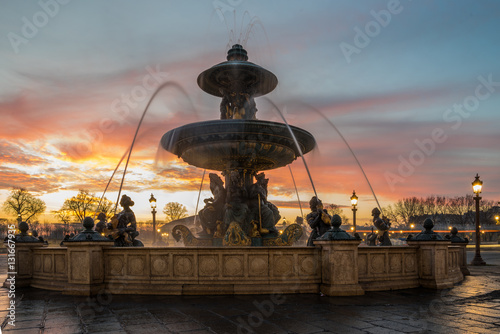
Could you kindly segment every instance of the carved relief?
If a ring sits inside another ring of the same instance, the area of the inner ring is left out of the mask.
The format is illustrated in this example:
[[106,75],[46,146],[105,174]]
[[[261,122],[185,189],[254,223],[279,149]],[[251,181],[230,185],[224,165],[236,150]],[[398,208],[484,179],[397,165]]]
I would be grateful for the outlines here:
[[312,276],[316,275],[317,267],[316,262],[314,258],[310,256],[299,256],[298,263],[299,261],[299,270],[301,275]]
[[371,272],[376,274],[380,274],[385,272],[385,255],[383,254],[375,254],[371,256],[371,265],[370,263]]
[[120,275],[120,276],[124,274],[123,272],[124,266],[124,261],[122,256],[112,256],[109,260],[109,271],[111,275]]
[[224,269],[223,267],[224,272],[224,276],[228,276],[232,277],[237,276],[243,276],[243,257],[241,256],[225,256],[224,259]]
[[334,254],[335,258],[336,257],[335,261],[335,265],[333,279],[337,282],[352,282],[354,279],[354,260],[353,253],[349,251],[339,251]]
[[402,258],[402,254],[391,254],[389,258],[389,272],[394,273],[400,273],[402,270],[402,264],[401,266]]
[[75,251],[70,253],[71,279],[75,281],[83,281],[85,282],[90,281],[90,277],[88,277],[89,271],[89,262],[87,259],[87,252],[83,251]]
[[405,257],[405,272],[410,273],[415,272],[416,270],[415,262],[416,264],[415,258],[415,254],[406,254]]
[[293,256],[291,255],[285,255],[281,256],[275,256],[274,259],[274,269],[273,276],[277,277],[281,277],[292,276],[294,273],[294,265]]
[[53,270],[52,263],[53,265],[52,258],[52,254],[44,254],[43,257],[43,272],[48,273],[52,272]]
[[129,275],[133,275],[137,276],[141,275],[145,275],[145,256],[129,256],[128,259],[128,267],[127,265],[128,273]]
[[217,255],[209,255],[207,256],[199,256],[199,275],[205,277],[213,277],[218,276],[218,267],[219,267],[218,263],[219,263]]
[[42,271],[42,264],[41,255],[34,255],[33,259],[34,263],[34,267],[33,267],[35,272],[38,272]]
[[267,276],[268,274],[268,260],[267,256],[249,256],[249,276],[252,277]]
[[194,276],[194,268],[193,264],[194,260],[193,256],[174,255],[174,276],[181,277]]
[[152,275],[168,275],[168,260],[167,256],[155,256],[151,258],[151,261]]
[[55,262],[55,273],[60,274],[64,274],[66,271],[66,259],[65,255],[56,255],[54,256]]
[[366,275],[367,273],[367,255],[365,254],[359,254],[358,259],[358,269],[359,275]]

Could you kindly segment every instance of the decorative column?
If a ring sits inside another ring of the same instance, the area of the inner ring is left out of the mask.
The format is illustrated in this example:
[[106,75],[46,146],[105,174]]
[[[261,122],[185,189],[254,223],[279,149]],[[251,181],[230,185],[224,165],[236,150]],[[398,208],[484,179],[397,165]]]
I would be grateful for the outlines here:
[[16,287],[23,287],[30,286],[33,273],[33,248],[47,246],[47,243],[40,237],[39,239],[28,234],[29,227],[27,223],[20,221],[18,227],[21,233],[14,235],[15,231],[14,226],[9,231],[8,235],[4,242],[4,244],[7,249],[7,278],[3,285],[6,288],[10,288],[11,284]]
[[85,295],[87,296],[95,294],[104,288],[104,280],[105,274],[104,269],[103,248],[113,246],[114,242],[102,236],[93,230],[94,224],[94,220],[90,217],[86,217],[83,222],[84,230],[71,239],[63,242],[67,248],[68,270],[68,281],[67,285],[63,291],[63,294],[74,295]]
[[450,277],[448,273],[449,264],[448,261],[448,249],[452,242],[444,240],[443,237],[431,230],[434,226],[432,219],[425,219],[423,226],[426,229],[414,237],[410,235],[407,240],[408,246],[418,246],[417,254],[419,277],[419,282],[422,287],[437,289],[443,289],[452,287],[454,283],[463,280],[463,275],[458,271],[459,277]]
[[319,290],[324,294],[330,296],[340,296],[363,295],[364,291],[358,281],[358,247],[361,241],[351,236],[340,228],[341,220],[337,214],[332,217],[332,228],[319,238],[314,241],[314,244],[321,247],[322,269],[322,283]]

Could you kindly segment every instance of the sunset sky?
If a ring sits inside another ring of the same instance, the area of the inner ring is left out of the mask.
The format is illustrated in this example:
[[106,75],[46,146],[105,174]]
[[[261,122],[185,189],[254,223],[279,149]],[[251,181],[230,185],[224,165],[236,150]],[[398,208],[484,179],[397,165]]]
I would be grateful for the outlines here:
[[[404,197],[432,195],[460,196],[472,193],[471,183],[478,172],[483,182],[483,198],[500,202],[500,1],[263,1],[241,0],[189,1],[90,1],[72,0],[11,1],[1,0],[0,7],[0,202],[4,202],[13,187],[23,187],[45,200],[48,212],[59,209],[65,200],[85,188],[100,196],[118,162],[130,145],[139,120],[150,97],[162,82],[172,83],[157,95],[143,121],[124,182],[123,192],[135,201],[134,209],[139,219],[150,219],[149,195],[154,193],[160,210],[169,201],[181,202],[194,214],[203,170],[191,167],[167,152],[158,151],[160,138],[165,132],[187,123],[219,118],[220,98],[208,95],[197,86],[196,79],[200,72],[225,60],[227,50],[236,42],[244,45],[251,61],[273,71],[280,83],[267,97],[280,107],[289,123],[311,131],[319,146],[306,157],[318,195],[324,202],[347,206],[354,188],[359,197],[359,217],[367,221],[376,202],[362,173],[341,137],[323,115],[341,132],[363,167],[382,206]],[[268,172],[270,200],[276,203],[288,221],[300,214],[290,172],[287,167]],[[313,191],[302,161],[298,159],[291,166],[305,214]],[[256,99],[259,120],[282,121],[267,99],[261,97]],[[105,197],[115,201],[123,171],[121,167]],[[200,201],[211,196],[206,177]]]

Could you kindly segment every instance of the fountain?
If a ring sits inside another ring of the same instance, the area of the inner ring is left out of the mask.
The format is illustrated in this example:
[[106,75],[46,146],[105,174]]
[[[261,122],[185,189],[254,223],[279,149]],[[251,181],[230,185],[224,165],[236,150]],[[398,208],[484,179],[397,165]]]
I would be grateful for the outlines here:
[[275,89],[278,81],[274,74],[258,65],[249,62],[246,50],[240,44],[236,44],[228,51],[227,60],[206,70],[199,75],[197,81],[200,88],[210,94],[222,98],[220,109],[220,119],[188,124],[165,133],[161,140],[161,144],[164,149],[176,155],[190,165],[205,169],[222,172],[223,180],[215,173],[210,173],[210,187],[214,197],[205,200],[205,207],[198,213],[203,230],[196,238],[185,226],[179,225],[173,228],[173,234],[178,241],[182,237],[185,245],[194,246],[291,245],[302,235],[302,228],[296,224],[292,224],[279,236],[274,226],[280,220],[279,209],[267,200],[267,179],[262,171],[271,170],[289,165],[300,156],[312,150],[315,146],[315,139],[308,131],[286,124],[261,120],[256,117],[257,110],[254,98],[265,95]]
[[[309,204],[311,209],[307,220],[316,222],[317,232],[310,241],[312,247],[245,247],[250,246],[290,246],[302,235],[302,227],[297,224],[290,225],[280,236],[274,227],[280,218],[279,209],[268,200],[268,181],[263,171],[285,167],[314,148],[316,140],[308,131],[287,124],[260,120],[256,118],[257,109],[254,98],[267,94],[277,86],[277,79],[272,73],[248,61],[246,51],[239,45],[234,45],[228,53],[227,60],[199,74],[198,85],[206,92],[221,98],[220,119],[188,124],[167,132],[161,140],[162,147],[192,165],[209,171],[210,187],[213,197],[204,200],[205,206],[198,213],[203,230],[196,236],[183,225],[175,226],[172,232],[177,240],[183,239],[184,245],[200,247],[114,247],[138,244],[130,198],[124,195],[123,210],[115,219],[115,243],[92,231],[94,220],[88,216],[83,223],[86,230],[60,247],[51,247],[27,234],[27,223],[19,224],[21,235],[10,235],[5,244],[9,249],[9,268],[16,276],[8,278],[5,284],[12,289],[9,280],[15,279],[15,287],[29,286],[74,295],[97,295],[97,300],[109,300],[110,294],[201,295],[309,293],[337,296],[361,295],[366,291],[382,291],[421,287],[436,289],[450,288],[468,274],[465,258],[466,243],[454,237],[444,240],[432,231],[432,221],[425,224],[426,231],[407,241],[407,246],[360,247],[360,240],[351,236],[340,228],[342,222],[339,216],[329,217],[316,195]],[[374,224],[385,235],[389,227],[380,216],[379,210],[374,210]],[[378,237],[373,231],[370,240]],[[172,84],[164,83],[159,89]]]

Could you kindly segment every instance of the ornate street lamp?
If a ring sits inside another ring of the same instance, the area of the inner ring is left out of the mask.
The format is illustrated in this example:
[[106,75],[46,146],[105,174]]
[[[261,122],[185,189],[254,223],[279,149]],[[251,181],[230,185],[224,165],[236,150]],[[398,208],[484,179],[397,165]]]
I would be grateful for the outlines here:
[[353,193],[351,197],[350,198],[352,206],[353,216],[353,233],[357,232],[356,231],[356,213],[357,209],[356,207],[358,202],[358,198],[356,195],[354,190],[353,189]]
[[156,200],[152,193],[151,196],[149,200],[152,210],[153,224],[153,246],[156,242],[156,204]]
[[473,191],[476,195],[474,198],[476,203],[476,220],[475,218],[476,235],[475,256],[470,265],[486,265],[485,261],[481,258],[480,251],[480,227],[479,222],[480,216],[479,205],[481,198],[479,195],[481,193],[482,187],[483,182],[479,179],[479,175],[477,173],[475,179],[472,183]]

